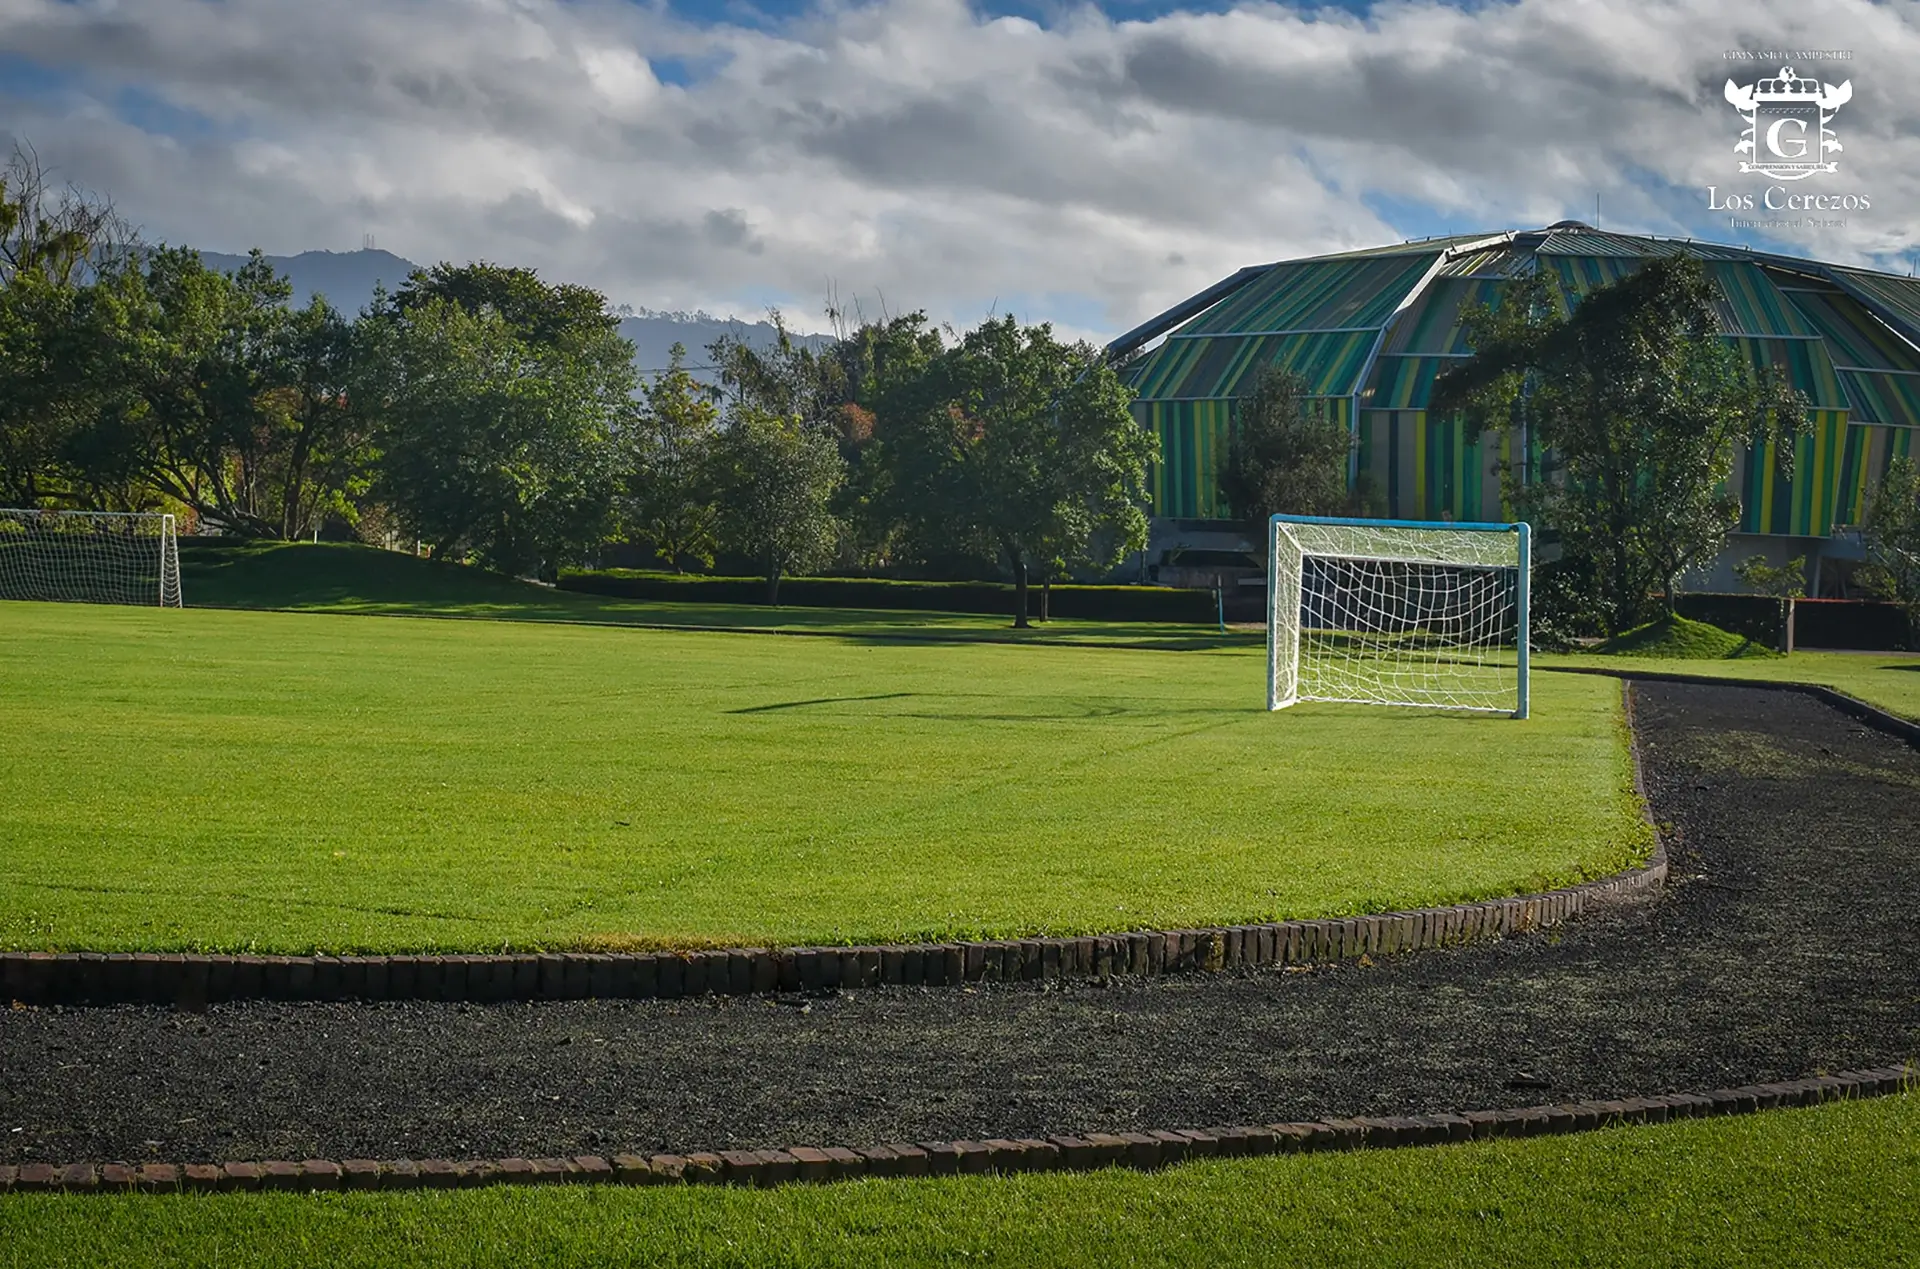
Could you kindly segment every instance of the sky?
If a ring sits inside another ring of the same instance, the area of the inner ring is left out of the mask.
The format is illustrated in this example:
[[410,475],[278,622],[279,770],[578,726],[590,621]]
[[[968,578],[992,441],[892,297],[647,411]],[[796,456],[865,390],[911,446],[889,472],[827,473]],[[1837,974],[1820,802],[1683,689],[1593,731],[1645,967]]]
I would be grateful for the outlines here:
[[[1577,217],[1610,229],[1689,236],[1908,272],[1920,226],[1920,5],[1865,0],[1279,4],[921,0],[0,0],[0,142],[29,142],[56,177],[105,194],[151,239],[223,251],[353,250],[366,240],[415,261],[489,259],[600,288],[617,304],[757,316],[776,305],[801,329],[820,329],[830,296],[868,316],[917,309],[962,327],[1004,311],[1103,341],[1245,265],[1454,232],[1525,228]],[[1790,182],[1738,171],[1742,119],[1723,94],[1786,65],[1852,93],[1830,120],[1838,170]],[[1720,202],[1794,195],[1854,196],[1853,207],[1815,214],[1729,213]]]

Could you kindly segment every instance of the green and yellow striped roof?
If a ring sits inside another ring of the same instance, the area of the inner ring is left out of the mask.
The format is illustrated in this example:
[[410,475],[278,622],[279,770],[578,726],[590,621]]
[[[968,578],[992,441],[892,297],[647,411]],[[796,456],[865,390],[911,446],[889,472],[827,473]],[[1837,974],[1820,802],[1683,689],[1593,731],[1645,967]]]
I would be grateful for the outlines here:
[[[1715,288],[1715,311],[1723,335],[1751,367],[1775,369],[1807,396],[1814,422],[1797,486],[1776,475],[1768,454],[1742,461],[1748,531],[1823,534],[1858,511],[1863,491],[1888,454],[1908,453],[1920,428],[1920,280],[1721,245],[1605,232],[1564,221],[1546,229],[1448,237],[1248,268],[1139,326],[1108,347],[1137,393],[1136,415],[1162,440],[1163,458],[1155,477],[1155,510],[1162,515],[1213,515],[1220,509],[1214,469],[1233,424],[1234,410],[1270,366],[1301,374],[1317,409],[1350,422],[1366,444],[1375,433],[1394,442],[1380,441],[1380,471],[1394,473],[1413,455],[1449,454],[1461,473],[1476,472],[1472,437],[1427,446],[1424,413],[1439,375],[1469,353],[1464,318],[1478,305],[1497,307],[1512,282],[1546,268],[1571,300],[1630,275],[1648,259],[1684,253],[1703,259]],[[1406,497],[1421,506],[1494,497],[1491,487],[1463,476],[1449,484],[1428,472]]]

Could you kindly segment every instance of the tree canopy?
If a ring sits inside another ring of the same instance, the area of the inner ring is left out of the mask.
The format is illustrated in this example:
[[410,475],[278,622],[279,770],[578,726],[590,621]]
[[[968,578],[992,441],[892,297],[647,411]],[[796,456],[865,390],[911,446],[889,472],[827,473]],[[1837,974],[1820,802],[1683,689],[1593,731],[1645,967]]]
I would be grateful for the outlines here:
[[679,572],[688,559],[710,568],[717,548],[717,509],[712,467],[720,411],[708,392],[684,367],[685,348],[677,343],[670,349],[670,365],[646,387],[638,415],[630,432],[621,512],[628,536],[652,547],[661,560]]
[[713,446],[713,476],[719,496],[721,539],[760,566],[767,583],[767,603],[777,604],[780,579],[820,567],[832,558],[841,526],[832,511],[832,501],[845,477],[844,463],[829,437],[808,430],[797,416],[781,416],[747,404],[737,407]]
[[1349,508],[1348,465],[1353,440],[1346,426],[1309,410],[1300,377],[1278,366],[1264,372],[1252,394],[1239,406],[1221,474],[1221,493],[1252,541],[1265,543],[1265,525],[1273,514],[1333,515]]
[[1590,561],[1600,617],[1607,632],[1618,633],[1658,611],[1670,612],[1681,576],[1715,556],[1738,521],[1739,503],[1729,485],[1736,446],[1771,441],[1790,464],[1791,437],[1805,427],[1807,402],[1774,373],[1754,373],[1717,332],[1711,283],[1699,262],[1678,255],[1649,262],[1642,270],[1571,305],[1546,271],[1510,288],[1502,305],[1467,316],[1471,357],[1439,379],[1433,410],[1461,409],[1481,425],[1514,425],[1522,429],[1521,448],[1546,455],[1533,480],[1509,470],[1506,493],[1520,511],[1554,532],[1567,555]]
[[1895,460],[1870,502],[1862,534],[1867,553],[1867,564],[1860,574],[1869,592],[1906,610],[1911,628],[1920,635],[1920,467],[1910,457]]
[[1028,625],[1026,590],[1030,569],[1106,568],[1146,541],[1145,478],[1154,443],[1128,412],[1130,394],[1093,348],[1059,342],[1048,325],[1023,327],[1011,316],[985,322],[927,365],[880,395],[877,434],[885,480],[880,504],[902,530],[906,548],[926,559],[949,555],[1004,561],[1016,584],[1015,625]]
[[168,509],[189,515],[203,532],[282,538],[360,532],[375,541],[418,540],[437,556],[552,579],[565,567],[640,547],[671,568],[747,565],[764,573],[772,599],[783,576],[818,569],[982,576],[1001,570],[1019,583],[1017,620],[1026,623],[1025,581],[1100,572],[1143,543],[1150,436],[1129,415],[1130,394],[1093,348],[1059,341],[1049,327],[996,318],[961,336],[914,311],[851,324],[836,310],[833,337],[795,336],[776,313],[770,347],[728,337],[708,347],[715,383],[702,383],[677,348],[668,369],[642,384],[616,314],[599,292],[498,263],[434,264],[350,315],[318,296],[295,310],[289,285],[257,251],[231,273],[209,268],[194,250],[136,242],[102,199],[50,189],[25,151],[0,178],[0,499],[32,508]]

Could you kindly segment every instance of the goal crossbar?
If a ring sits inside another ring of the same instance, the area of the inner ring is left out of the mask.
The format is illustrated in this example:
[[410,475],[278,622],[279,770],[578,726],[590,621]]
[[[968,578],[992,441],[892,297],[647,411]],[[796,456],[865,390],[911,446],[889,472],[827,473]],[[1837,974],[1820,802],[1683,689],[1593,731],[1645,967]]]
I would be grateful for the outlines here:
[[1268,707],[1277,710],[1305,700],[1506,713],[1521,719],[1529,713],[1529,638],[1530,527],[1524,523],[1386,520],[1278,515],[1268,522]]

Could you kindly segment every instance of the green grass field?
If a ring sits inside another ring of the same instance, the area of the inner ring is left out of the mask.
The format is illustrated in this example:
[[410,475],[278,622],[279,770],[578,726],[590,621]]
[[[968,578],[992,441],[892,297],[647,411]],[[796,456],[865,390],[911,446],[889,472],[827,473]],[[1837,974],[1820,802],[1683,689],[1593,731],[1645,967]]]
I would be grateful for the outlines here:
[[[343,549],[277,547],[193,562],[189,603],[308,612],[126,610],[0,603],[0,876],[0,946],[326,950],[829,940],[1117,928],[1353,911],[1508,892],[1615,870],[1641,856],[1650,841],[1629,790],[1616,682],[1539,673],[1532,722],[1331,706],[1262,712],[1258,634],[1064,620],[1019,637],[995,617],[639,603],[565,594],[457,568]],[[1920,1264],[1920,1093],[1902,1098],[1529,1141],[1192,1165],[1164,1172],[900,1181],[777,1191],[512,1189],[407,1195],[38,1197],[0,1199],[0,1267],[60,1265],[1323,1264]],[[1723,661],[1544,656],[1536,662],[1817,681],[1920,718],[1920,658],[1804,653],[1786,659]],[[835,636],[799,639],[606,626],[770,628]],[[508,619],[391,622],[347,613]]]
[[1150,1175],[1124,1172],[866,1182],[778,1190],[525,1188],[379,1195],[224,1195],[157,1198],[16,1196],[0,1201],[0,1266],[245,1266],[518,1267],[749,1265],[1187,1266],[1248,1265],[1914,1265],[1920,1241],[1920,1093],[1886,1099],[1558,1137],[1348,1154],[1304,1155],[1193,1164]]
[[183,589],[189,606],[707,629],[736,629],[949,642],[1086,643],[1189,649],[1257,646],[1263,637],[1256,631],[1238,630],[1223,636],[1210,627],[1176,623],[1059,619],[1023,630],[1012,629],[1010,616],[889,610],[838,609],[628,600],[558,590],[471,568],[358,545],[262,542],[236,547],[189,550],[183,556]]
[[336,615],[0,604],[0,729],[15,739],[0,754],[0,947],[75,949],[375,950],[840,941],[1106,930],[1378,910],[1521,891],[1613,872],[1643,856],[1651,839],[1633,801],[1616,683],[1587,676],[1540,676],[1534,721],[1332,706],[1265,713],[1259,654],[763,637],[492,621],[407,621]]

